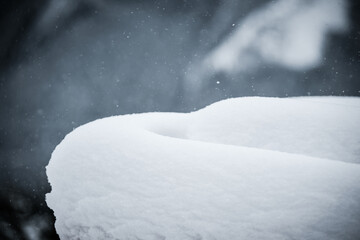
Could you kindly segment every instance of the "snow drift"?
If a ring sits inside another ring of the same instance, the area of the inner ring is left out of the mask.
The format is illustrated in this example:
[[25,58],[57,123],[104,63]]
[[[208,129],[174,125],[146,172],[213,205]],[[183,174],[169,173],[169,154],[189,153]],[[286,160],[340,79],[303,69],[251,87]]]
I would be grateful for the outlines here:
[[169,239],[173,240],[204,239],[358,239],[360,235],[360,127],[360,98],[323,97],[281,99],[273,98],[241,98],[222,101],[199,111],[187,114],[173,113],[151,113],[120,116],[98,120],[78,128],[68,135],[53,153],[46,171],[53,189],[47,196],[47,204],[54,210],[56,217],[56,229],[62,239]]

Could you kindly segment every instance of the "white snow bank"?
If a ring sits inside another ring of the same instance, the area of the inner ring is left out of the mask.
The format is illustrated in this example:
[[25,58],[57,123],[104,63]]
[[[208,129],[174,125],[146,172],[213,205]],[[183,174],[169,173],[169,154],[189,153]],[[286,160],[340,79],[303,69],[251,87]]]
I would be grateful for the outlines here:
[[85,125],[70,133],[53,153],[47,172],[53,191],[47,195],[47,203],[54,210],[56,217],[56,227],[61,239],[166,239],[175,240],[198,239],[341,239],[358,239],[360,235],[360,167],[359,162],[360,148],[360,98],[336,98],[325,97],[321,98],[293,98],[287,99],[265,98],[243,98],[226,100],[190,114],[154,113],[120,116],[99,120]]

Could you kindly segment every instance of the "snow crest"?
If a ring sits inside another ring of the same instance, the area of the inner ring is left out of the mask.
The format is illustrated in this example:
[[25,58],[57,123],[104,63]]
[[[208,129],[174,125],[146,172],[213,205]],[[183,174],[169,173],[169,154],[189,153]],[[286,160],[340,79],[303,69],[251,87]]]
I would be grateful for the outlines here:
[[175,240],[198,239],[317,239],[359,239],[360,235],[360,150],[360,99],[340,97],[306,97],[302,98],[239,98],[222,101],[196,112],[186,114],[176,113],[146,113],[112,117],[95,121],[78,128],[68,135],[53,153],[46,171],[53,189],[46,197],[47,204],[55,211],[57,232],[62,239],[168,239]]

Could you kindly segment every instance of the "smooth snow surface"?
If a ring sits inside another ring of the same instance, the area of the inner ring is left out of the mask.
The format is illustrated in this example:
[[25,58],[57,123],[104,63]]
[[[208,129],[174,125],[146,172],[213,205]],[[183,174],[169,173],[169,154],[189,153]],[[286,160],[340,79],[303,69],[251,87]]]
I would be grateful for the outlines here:
[[315,239],[360,239],[360,98],[323,97],[283,98],[240,98],[221,101],[199,111],[187,114],[173,113],[154,113],[127,115],[98,120],[78,128],[68,135],[56,149],[47,168],[47,172],[53,191],[47,195],[47,203],[54,210],[56,217],[56,229],[62,239],[166,239],[170,240],[205,239],[213,240],[262,239]]

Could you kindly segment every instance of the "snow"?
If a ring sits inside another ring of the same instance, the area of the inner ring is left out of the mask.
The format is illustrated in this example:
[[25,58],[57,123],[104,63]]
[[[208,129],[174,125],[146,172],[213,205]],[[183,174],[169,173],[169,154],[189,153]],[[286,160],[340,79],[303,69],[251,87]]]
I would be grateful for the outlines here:
[[271,63],[291,69],[301,71],[314,68],[322,63],[327,36],[332,33],[340,33],[345,32],[348,27],[347,10],[348,10],[347,1],[341,0],[317,0],[313,1],[293,0],[279,0],[272,1],[257,10],[250,13],[245,19],[241,21],[230,35],[205,58],[204,64],[216,72],[221,71],[232,73],[262,66],[260,62]]
[[224,100],[193,113],[150,113],[119,116],[98,120],[77,128],[62,141],[53,152],[47,171],[52,190],[46,197],[48,205],[54,210],[56,217],[56,229],[62,239],[169,239],[173,240],[208,239],[359,239],[360,233],[360,127],[360,99],[347,97],[256,98],[250,97]]

